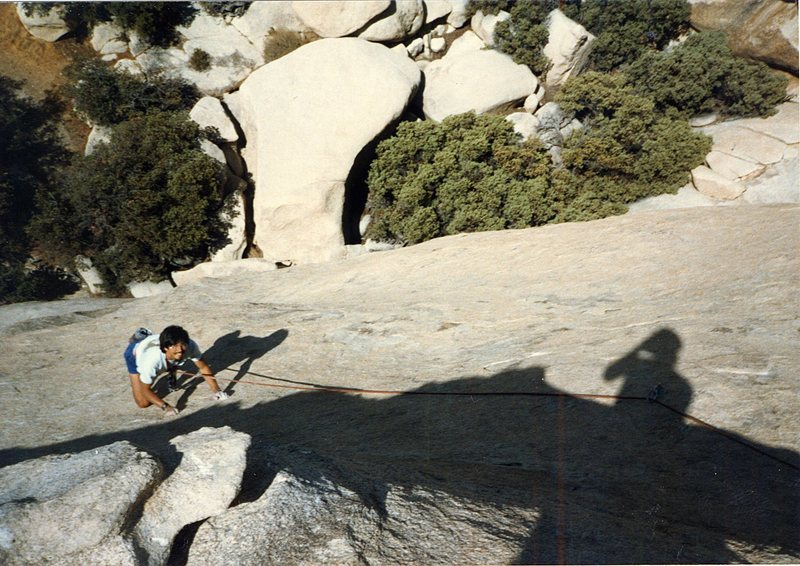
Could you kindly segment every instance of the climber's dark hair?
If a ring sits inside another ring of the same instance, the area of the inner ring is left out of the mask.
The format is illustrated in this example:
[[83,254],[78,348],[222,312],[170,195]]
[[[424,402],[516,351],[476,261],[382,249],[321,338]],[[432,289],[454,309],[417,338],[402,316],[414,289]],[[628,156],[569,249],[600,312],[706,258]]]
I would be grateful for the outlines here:
[[189,346],[190,339],[187,331],[180,326],[170,325],[161,332],[159,338],[161,351],[166,351],[167,348],[178,343],[183,343]]

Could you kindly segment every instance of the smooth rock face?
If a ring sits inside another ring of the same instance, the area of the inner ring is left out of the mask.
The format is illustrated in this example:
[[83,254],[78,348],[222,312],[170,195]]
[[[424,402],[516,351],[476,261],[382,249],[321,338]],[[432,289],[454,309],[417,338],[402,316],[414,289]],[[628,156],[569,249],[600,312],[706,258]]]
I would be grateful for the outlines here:
[[690,22],[693,27],[700,30],[718,30],[726,32],[730,46],[734,54],[763,61],[770,65],[784,69],[798,75],[798,7],[796,2],[765,2],[733,0],[690,0],[691,8]]
[[92,47],[100,54],[124,53],[128,50],[127,41],[121,39],[124,33],[117,26],[107,23],[100,23],[94,27],[92,31],[91,42]]
[[204,278],[218,278],[235,277],[250,272],[274,271],[278,268],[275,260],[260,258],[249,258],[243,259],[232,258],[228,259],[220,259],[210,262],[200,264],[188,270],[172,272],[172,276],[175,282],[179,286],[192,284]]
[[579,74],[586,64],[595,37],[581,25],[567,17],[560,10],[556,9],[549,13],[546,22],[548,27],[549,39],[542,52],[551,60],[552,64],[546,75],[545,84],[550,86],[563,84],[569,77]]
[[364,0],[357,2],[347,1],[335,1],[303,0],[292,2],[292,7],[300,20],[318,35],[324,38],[344,37],[366,26],[372,19],[386,11],[391,5],[390,0]]
[[63,456],[47,456],[0,469],[0,561],[5,564],[80,563],[80,557],[99,559],[103,556],[116,556],[123,564],[133,564],[131,546],[119,536],[135,513],[138,502],[161,476],[161,465],[150,456],[126,442],[118,442],[94,450]]
[[308,44],[258,70],[250,76],[236,93],[224,99],[244,131],[248,142],[244,156],[256,185],[254,200],[255,241],[266,256],[302,262],[314,262],[343,257],[345,251],[342,224],[346,180],[358,153],[392,122],[400,116],[416,90],[420,80],[420,70],[404,54],[355,38],[321,40]]
[[149,564],[162,564],[168,556],[174,536],[186,525],[221,513],[226,510],[238,493],[246,463],[245,453],[250,443],[250,436],[225,426],[220,428],[203,428],[182,436],[175,437],[170,442],[182,455],[180,464],[147,501],[134,533],[139,544],[149,553]]
[[483,43],[473,32],[468,32],[454,42],[447,54],[442,59],[431,62],[425,69],[425,88],[423,94],[423,111],[429,119],[440,121],[448,116],[473,110],[480,114],[510,108],[520,104],[537,89],[538,80],[526,66],[515,64],[509,56],[493,50],[482,50]]

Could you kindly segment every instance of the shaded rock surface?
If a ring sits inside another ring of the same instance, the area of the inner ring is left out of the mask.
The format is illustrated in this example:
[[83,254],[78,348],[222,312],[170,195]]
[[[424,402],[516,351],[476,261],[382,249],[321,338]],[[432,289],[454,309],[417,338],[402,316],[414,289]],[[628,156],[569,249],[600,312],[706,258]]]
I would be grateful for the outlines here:
[[[593,222],[454,236],[334,263],[307,265],[185,285],[162,296],[123,302],[114,311],[65,326],[32,328],[3,336],[0,358],[2,373],[0,465],[9,466],[35,457],[92,450],[124,439],[158,455],[168,470],[177,469],[182,458],[170,439],[206,427],[228,426],[252,437],[240,494],[227,511],[197,528],[195,542],[214,540],[213,524],[272,498],[314,502],[303,508],[332,529],[313,533],[287,530],[308,552],[272,541],[269,552],[302,558],[360,556],[371,562],[451,562],[438,553],[420,557],[421,539],[452,541],[453,556],[479,560],[486,548],[503,548],[503,561],[609,563],[798,562],[798,483],[797,292],[800,209],[796,206],[750,206],[645,212]],[[157,329],[171,323],[183,324],[200,344],[231,400],[212,404],[202,383],[181,375],[181,390],[168,394],[160,382],[155,389],[184,411],[176,418],[134,407],[120,355],[131,332],[139,324]],[[175,542],[192,557],[194,541],[183,532]],[[303,523],[300,510],[284,515],[287,526]],[[343,531],[351,521],[359,538]],[[264,525],[278,529],[273,516]],[[289,445],[302,447],[293,457]]]
[[512,504],[501,506],[462,498],[456,499],[447,492],[413,485],[410,475],[397,483],[385,483],[302,449],[262,445],[250,452],[253,459],[268,464],[250,472],[272,478],[266,490],[256,501],[243,504],[204,523],[198,530],[190,550],[188,564],[337,563],[477,563],[514,561],[536,519],[536,512]]
[[157,488],[146,504],[135,530],[135,537],[148,554],[150,564],[163,564],[172,548],[173,539],[184,526],[224,512],[238,493],[246,462],[245,455],[250,442],[249,435],[234,431],[227,427],[216,429],[206,427],[182,436],[175,437],[170,442],[182,456],[180,463],[171,475]]
[[131,543],[122,537],[138,506],[161,475],[161,466],[154,458],[123,441],[80,453],[64,456],[53,456],[21,463],[0,469],[0,560],[5,564],[40,564],[46,562],[66,564],[82,564],[85,559],[97,563],[136,564],[135,551]]

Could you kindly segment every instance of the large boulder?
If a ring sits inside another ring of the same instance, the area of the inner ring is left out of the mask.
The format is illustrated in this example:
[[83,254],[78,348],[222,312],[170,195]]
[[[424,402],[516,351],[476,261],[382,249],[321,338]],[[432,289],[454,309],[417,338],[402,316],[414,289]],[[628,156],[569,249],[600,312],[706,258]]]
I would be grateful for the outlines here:
[[30,34],[38,39],[50,42],[54,42],[71,31],[64,20],[64,15],[65,9],[63,5],[53,5],[49,12],[43,15],[39,15],[34,13],[29,16],[25,14],[25,5],[20,1],[16,6],[18,17],[25,28]]
[[363,28],[377,16],[388,10],[392,3],[388,0],[363,0],[356,2],[345,0],[322,1],[316,0],[293,1],[292,6],[296,14],[305,25],[322,38],[334,38],[347,36]]
[[528,67],[514,63],[510,56],[493,50],[484,49],[485,43],[473,32],[467,32],[454,42],[446,55],[425,67],[425,88],[423,94],[423,111],[427,118],[440,121],[449,116],[473,110],[479,114],[509,109],[520,105],[530,95],[537,90],[538,81]]
[[139,545],[148,552],[150,564],[163,564],[168,556],[175,536],[184,526],[221,513],[226,510],[238,493],[246,463],[246,451],[250,443],[250,436],[233,430],[228,426],[217,429],[202,428],[186,435],[175,437],[170,442],[182,455],[180,463],[174,471],[158,488],[146,504],[134,532]]
[[407,476],[408,483],[383,485],[357,472],[343,468],[318,454],[290,447],[284,448],[264,446],[252,452],[253,459],[265,468],[258,475],[274,477],[264,493],[254,501],[242,504],[210,519],[198,529],[189,553],[188,564],[435,564],[511,563],[519,557],[536,519],[536,511],[511,504],[502,506],[454,497],[446,492],[417,485]]
[[92,450],[61,456],[46,456],[0,469],[0,562],[7,565],[52,563],[65,564],[136,564],[133,547],[126,537],[126,528],[138,512],[141,500],[162,476],[161,466],[152,456],[123,441]]
[[763,61],[770,65],[798,74],[798,2],[749,0],[690,0],[691,8],[691,25],[698,30],[718,30],[726,32],[731,49],[737,55]]
[[552,64],[546,75],[545,82],[547,86],[559,85],[566,81],[569,77],[579,73],[586,65],[595,37],[581,25],[567,17],[560,10],[556,9],[549,13],[546,21],[549,34],[548,41],[543,50],[544,54],[549,58]]
[[207,96],[200,99],[195,105],[190,112],[190,118],[201,127],[212,127],[216,128],[222,139],[227,142],[238,142],[239,136],[234,125],[227,114],[219,99],[215,97]]
[[480,9],[472,16],[470,24],[472,31],[484,42],[486,46],[492,47],[495,43],[494,33],[497,23],[510,19],[510,13],[502,10],[495,14],[484,14]]
[[404,0],[393,2],[389,10],[359,34],[360,38],[370,41],[381,42],[396,42],[414,34],[419,31],[425,21],[425,8],[422,0]]
[[345,257],[342,220],[345,203],[345,183],[359,153],[394,121],[400,117],[419,85],[420,72],[414,63],[404,55],[380,45],[354,38],[322,39],[306,45],[258,70],[247,79],[236,93],[226,96],[225,101],[249,140],[243,155],[255,182],[254,208],[255,242],[266,256],[302,262],[316,262]]

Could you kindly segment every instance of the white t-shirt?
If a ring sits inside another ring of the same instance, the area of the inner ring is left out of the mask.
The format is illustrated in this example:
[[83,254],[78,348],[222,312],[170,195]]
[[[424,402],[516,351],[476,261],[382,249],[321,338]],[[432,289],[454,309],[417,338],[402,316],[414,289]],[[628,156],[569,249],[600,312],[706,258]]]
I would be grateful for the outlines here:
[[167,371],[170,367],[181,366],[188,360],[195,361],[201,357],[202,353],[197,343],[192,340],[190,340],[182,360],[178,362],[168,362],[164,352],[160,350],[159,334],[153,334],[144,339],[134,348],[133,352],[136,359],[137,371],[139,374],[141,382],[150,385],[159,374]]

